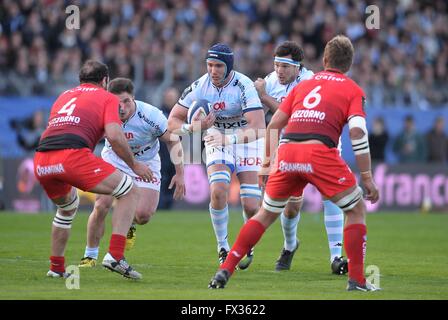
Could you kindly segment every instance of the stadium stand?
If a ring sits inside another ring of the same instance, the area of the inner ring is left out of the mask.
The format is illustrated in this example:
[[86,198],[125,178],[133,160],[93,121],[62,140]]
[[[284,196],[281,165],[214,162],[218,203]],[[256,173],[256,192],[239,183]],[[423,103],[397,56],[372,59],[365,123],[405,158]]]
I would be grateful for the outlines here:
[[203,62],[206,48],[217,41],[229,43],[235,50],[236,69],[255,78],[266,74],[272,70],[271,54],[276,44],[288,38],[304,45],[307,67],[319,71],[324,43],[338,33],[347,34],[352,40],[357,51],[351,76],[367,91],[372,107],[395,106],[424,109],[446,106],[448,102],[448,91],[443,89],[447,77],[448,45],[447,2],[442,0],[433,1],[385,0],[375,2],[381,9],[380,30],[367,30],[364,25],[366,1],[336,0],[279,0],[226,0],[110,1],[80,1],[81,24],[79,30],[68,30],[65,26],[67,1],[58,0],[36,1],[30,0],[8,0],[0,2],[0,95],[55,95],[65,88],[73,86],[77,80],[76,73],[82,61],[88,58],[95,58],[104,61],[111,67],[112,76],[132,77],[138,88],[137,95],[157,104],[161,99],[162,86],[174,85],[180,88],[199,76],[205,69]]

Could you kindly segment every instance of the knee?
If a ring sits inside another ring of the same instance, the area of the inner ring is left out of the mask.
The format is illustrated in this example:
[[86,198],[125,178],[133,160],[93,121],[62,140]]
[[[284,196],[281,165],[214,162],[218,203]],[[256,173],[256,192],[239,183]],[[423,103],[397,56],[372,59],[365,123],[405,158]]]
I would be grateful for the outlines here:
[[142,211],[137,210],[135,216],[135,221],[138,225],[142,225],[146,224],[150,221],[152,217],[155,213],[155,209],[151,209]]
[[221,205],[225,205],[227,202],[227,197],[228,189],[227,185],[226,185],[222,183],[216,183],[212,185],[211,190],[211,202],[214,204]]
[[284,210],[284,216],[286,216],[288,218],[293,218],[297,216],[301,208],[301,203],[299,202],[288,202]]
[[345,211],[345,214],[354,218],[363,219],[365,219],[366,213],[365,203],[364,203],[363,199],[360,199],[353,208],[350,209]]
[[101,201],[96,201],[94,206],[94,210],[96,214],[100,216],[104,216],[107,215],[107,214],[111,208],[112,204],[107,202]]
[[259,211],[260,207],[259,203],[257,203],[252,201],[248,203],[243,203],[243,209],[247,216],[250,217],[254,216],[258,211]]

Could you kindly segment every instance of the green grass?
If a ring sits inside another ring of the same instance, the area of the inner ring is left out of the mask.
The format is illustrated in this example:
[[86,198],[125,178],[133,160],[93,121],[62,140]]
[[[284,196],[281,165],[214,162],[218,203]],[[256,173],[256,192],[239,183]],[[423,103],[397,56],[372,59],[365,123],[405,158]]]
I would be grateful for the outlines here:
[[[209,290],[206,286],[217,268],[217,257],[215,241],[209,216],[206,212],[166,212],[160,211],[147,226],[138,227],[136,248],[126,254],[128,261],[145,277],[140,281],[130,281],[99,267],[91,269],[81,269],[79,290],[67,290],[65,280],[46,278],[50,245],[50,228],[53,214],[32,215],[5,213],[0,213],[0,299],[185,299],[189,300],[204,299],[218,300],[225,299],[434,299],[448,299],[448,214],[400,214],[394,213],[372,214],[368,216],[368,240],[366,265],[377,265],[380,269],[382,291],[373,293],[345,292],[346,277],[331,275],[328,260],[329,255],[322,215],[302,214],[299,230],[301,245],[290,272],[277,273],[272,270],[283,243],[279,222],[273,225],[264,236],[256,249],[254,262],[247,271],[236,271],[225,290]],[[66,253],[66,265],[77,264],[84,253],[87,214],[80,213],[76,218]],[[229,237],[234,240],[242,222],[241,213],[233,212],[230,218]],[[110,217],[107,223],[107,230],[100,247],[100,260],[107,248],[110,235]]]

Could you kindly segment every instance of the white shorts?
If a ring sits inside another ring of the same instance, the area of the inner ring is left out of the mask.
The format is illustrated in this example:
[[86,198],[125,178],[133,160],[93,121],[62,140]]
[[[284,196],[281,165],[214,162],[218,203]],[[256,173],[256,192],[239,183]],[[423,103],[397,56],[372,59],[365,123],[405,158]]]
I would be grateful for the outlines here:
[[207,167],[214,164],[226,164],[230,169],[233,174],[235,170],[237,174],[241,172],[250,171],[256,171],[258,172],[261,166],[264,149],[264,138],[262,138],[246,144],[238,144],[215,147],[206,147],[206,163]]
[[143,162],[152,170],[153,176],[152,181],[145,180],[138,176],[129,168],[127,164],[112,151],[103,149],[101,156],[107,162],[111,164],[118,169],[132,177],[135,185],[142,188],[147,188],[155,190],[160,192],[161,179],[161,175],[160,171],[161,169],[161,165],[160,158],[158,154],[153,158],[148,161]]

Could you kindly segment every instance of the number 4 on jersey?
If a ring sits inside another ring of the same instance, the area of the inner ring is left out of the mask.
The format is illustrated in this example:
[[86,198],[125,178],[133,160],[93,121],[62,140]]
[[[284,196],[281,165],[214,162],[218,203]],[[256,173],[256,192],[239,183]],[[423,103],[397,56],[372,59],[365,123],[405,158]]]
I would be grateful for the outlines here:
[[62,107],[58,113],[59,114],[64,114],[64,113],[68,115],[68,116],[72,115],[73,112],[76,106],[74,103],[77,98],[75,97],[70,100],[65,104]]
[[[304,98],[303,102],[303,106],[308,109],[311,109],[315,107],[319,104],[321,100],[321,96],[318,92],[321,88],[321,86],[317,86]],[[314,101],[312,102],[310,101],[314,99]]]

